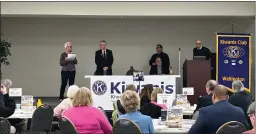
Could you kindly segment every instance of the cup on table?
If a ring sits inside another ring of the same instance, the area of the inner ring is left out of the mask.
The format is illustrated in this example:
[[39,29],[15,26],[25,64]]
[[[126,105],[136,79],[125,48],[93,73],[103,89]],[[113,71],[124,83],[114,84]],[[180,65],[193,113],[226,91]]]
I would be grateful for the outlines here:
[[21,109],[21,104],[16,104],[16,109]]

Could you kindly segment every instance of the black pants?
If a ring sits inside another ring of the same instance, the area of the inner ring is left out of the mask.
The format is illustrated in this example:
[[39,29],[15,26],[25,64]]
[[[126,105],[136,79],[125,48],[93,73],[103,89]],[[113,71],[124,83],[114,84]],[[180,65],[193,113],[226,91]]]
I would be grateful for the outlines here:
[[67,86],[67,82],[69,82],[69,86],[74,85],[75,78],[76,72],[77,71],[61,71],[61,81],[60,94],[59,99],[64,99],[64,95],[66,86]]

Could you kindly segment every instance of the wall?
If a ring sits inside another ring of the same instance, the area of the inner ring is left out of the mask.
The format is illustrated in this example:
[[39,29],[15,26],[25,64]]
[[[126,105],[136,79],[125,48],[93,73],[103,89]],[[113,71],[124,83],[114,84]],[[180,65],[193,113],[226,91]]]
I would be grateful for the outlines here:
[[1,9],[1,15],[5,16],[16,15],[57,15],[88,16],[93,16],[97,15],[104,16],[191,16],[250,16],[254,16],[254,2],[2,2]]
[[[178,74],[178,48],[181,48],[181,64],[186,59],[192,59],[192,50],[195,45],[194,42],[197,39],[201,39],[204,45],[209,48],[212,52],[215,52],[215,36],[214,32],[226,26],[230,21],[229,19],[197,18],[192,19],[176,18],[167,18],[163,19],[159,18],[129,19],[111,19],[69,18],[26,18],[18,17],[16,18],[2,18],[2,31],[5,35],[3,37],[12,43],[12,55],[10,58],[11,65],[3,68],[3,76],[12,79],[15,87],[22,87],[24,94],[31,94],[37,96],[58,96],[60,84],[60,70],[59,61],[60,55],[64,50],[64,43],[69,40],[73,42],[73,51],[77,54],[79,63],[77,66],[77,72],[76,83],[80,86],[89,86],[85,83],[84,75],[92,75],[96,67],[94,61],[94,57],[95,51],[99,49],[98,42],[103,39],[107,40],[109,49],[113,50],[114,58],[113,73],[116,75],[124,75],[131,64],[137,69],[142,70],[148,73],[149,69],[148,61],[153,53],[155,53],[155,45],[160,43],[164,46],[164,50],[169,56],[175,73]],[[254,21],[251,19],[241,19],[236,22],[243,28],[235,28],[235,32],[254,32]],[[229,27],[222,32],[230,32],[232,27]]]

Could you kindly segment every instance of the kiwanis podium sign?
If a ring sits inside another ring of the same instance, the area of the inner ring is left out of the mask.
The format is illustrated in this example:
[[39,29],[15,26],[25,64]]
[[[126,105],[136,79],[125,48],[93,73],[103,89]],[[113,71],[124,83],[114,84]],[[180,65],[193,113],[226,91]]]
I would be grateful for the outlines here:
[[216,36],[216,78],[219,84],[221,84],[227,86],[231,92],[233,92],[232,87],[232,82],[235,80],[240,80],[244,85],[246,91],[250,92],[251,82],[251,61],[252,63],[251,54],[251,38],[250,34],[222,34],[218,33]]

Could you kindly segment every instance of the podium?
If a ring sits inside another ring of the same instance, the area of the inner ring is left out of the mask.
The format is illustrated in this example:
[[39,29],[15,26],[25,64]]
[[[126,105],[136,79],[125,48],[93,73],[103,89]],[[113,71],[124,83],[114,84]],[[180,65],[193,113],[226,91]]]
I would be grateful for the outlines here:
[[198,98],[201,95],[207,95],[205,88],[206,82],[211,79],[211,64],[210,60],[185,60],[184,64],[183,65],[183,86],[186,87],[194,87],[194,95],[188,96],[187,97],[190,104],[197,104]]

